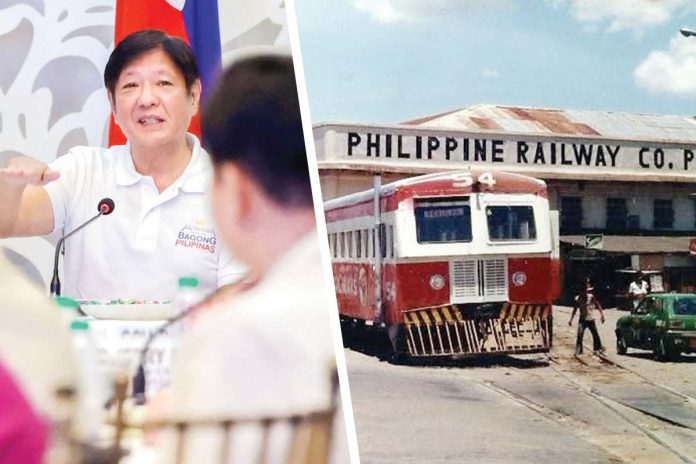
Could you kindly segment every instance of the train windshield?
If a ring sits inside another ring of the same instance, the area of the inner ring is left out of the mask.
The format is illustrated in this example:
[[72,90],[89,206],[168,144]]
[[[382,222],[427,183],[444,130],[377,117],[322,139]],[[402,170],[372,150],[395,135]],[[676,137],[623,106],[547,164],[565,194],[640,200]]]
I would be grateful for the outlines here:
[[532,206],[490,206],[486,208],[489,236],[491,241],[523,241],[536,239],[536,231]]
[[416,200],[414,205],[418,243],[434,243],[467,242],[472,240],[471,215],[470,206],[468,197]]

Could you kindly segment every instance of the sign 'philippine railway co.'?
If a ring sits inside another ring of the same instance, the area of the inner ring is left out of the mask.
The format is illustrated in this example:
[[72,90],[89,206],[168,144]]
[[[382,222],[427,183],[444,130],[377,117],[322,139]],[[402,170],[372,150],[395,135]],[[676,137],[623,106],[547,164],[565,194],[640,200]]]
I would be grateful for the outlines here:
[[493,133],[455,133],[417,128],[368,127],[335,125],[323,125],[315,128],[319,161],[392,162],[408,161],[426,166],[430,164],[447,165],[454,169],[472,166],[500,167],[502,169],[529,168],[547,172],[571,169],[582,172],[597,172],[608,174],[612,171],[637,174],[660,173],[677,176],[696,176],[696,140],[691,144],[645,141],[625,141],[607,140],[597,137],[580,138],[576,137],[520,135]]

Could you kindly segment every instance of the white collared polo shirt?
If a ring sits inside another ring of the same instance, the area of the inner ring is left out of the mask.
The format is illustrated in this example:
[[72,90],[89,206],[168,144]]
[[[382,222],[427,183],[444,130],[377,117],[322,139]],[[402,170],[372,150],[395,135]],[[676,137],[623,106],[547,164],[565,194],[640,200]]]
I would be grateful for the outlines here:
[[97,205],[102,198],[111,198],[115,204],[113,213],[99,218],[65,241],[64,272],[61,281],[64,295],[84,299],[109,299],[172,300],[181,276],[196,276],[205,293],[212,293],[217,287],[240,280],[245,268],[230,258],[223,249],[212,220],[208,193],[212,177],[212,163],[196,137],[188,134],[188,143],[193,147],[191,160],[180,177],[164,191],[159,193],[152,177],[142,175],[135,170],[129,145],[115,146],[108,149],[97,147],[77,147],[51,164],[51,168],[60,172],[59,179],[45,186],[53,206],[54,230],[63,228],[66,235],[98,213]]

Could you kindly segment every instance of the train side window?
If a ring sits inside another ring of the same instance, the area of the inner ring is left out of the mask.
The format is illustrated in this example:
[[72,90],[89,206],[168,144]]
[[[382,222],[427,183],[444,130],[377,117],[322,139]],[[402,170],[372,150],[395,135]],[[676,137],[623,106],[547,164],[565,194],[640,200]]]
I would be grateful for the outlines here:
[[416,222],[416,236],[418,243],[471,242],[472,236],[470,203],[468,197],[456,197],[452,198],[432,199],[415,200],[414,211]]
[[339,250],[338,255],[341,259],[345,257],[345,232],[340,232],[339,235],[339,240],[338,242],[339,246]]
[[359,230],[355,232],[357,235],[356,258],[362,258],[363,244],[362,246],[363,236],[363,230]]
[[369,242],[369,230],[367,229],[363,229],[362,239],[363,255],[366,259],[367,258],[369,253],[369,246],[368,248]]
[[536,239],[536,231],[532,206],[488,206],[486,209],[489,237],[493,241],[514,241],[518,240],[523,241]]
[[349,259],[353,257],[353,231],[349,231],[346,236],[347,250],[346,255]]
[[371,258],[375,259],[377,255],[376,252],[376,233],[375,228],[371,228]]
[[387,254],[387,229],[385,223],[379,223],[379,253],[382,258],[386,258]]
[[333,240],[331,241],[333,242],[332,247],[332,254],[335,259],[338,255],[338,249],[337,238],[338,234],[337,233],[333,233],[332,236]]
[[394,239],[394,228],[391,224],[388,228],[389,231],[388,236],[388,240],[389,256],[393,258],[395,256],[395,252],[394,248],[395,244]]

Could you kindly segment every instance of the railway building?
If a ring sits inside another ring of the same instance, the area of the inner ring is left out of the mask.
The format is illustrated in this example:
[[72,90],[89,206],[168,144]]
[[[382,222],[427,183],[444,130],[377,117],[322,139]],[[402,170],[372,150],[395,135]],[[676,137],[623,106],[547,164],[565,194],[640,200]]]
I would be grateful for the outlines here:
[[371,188],[375,174],[380,174],[382,183],[421,174],[462,169],[480,169],[525,174],[542,179],[547,183],[550,208],[558,212],[560,255],[563,278],[561,300],[569,300],[582,276],[589,275],[595,284],[596,291],[605,304],[623,306],[626,289],[635,272],[642,271],[648,276],[653,291],[696,291],[696,257],[690,254],[691,239],[696,236],[696,118],[687,116],[630,114],[625,113],[527,108],[483,104],[396,124],[320,123],[313,128],[323,195],[325,200]]

